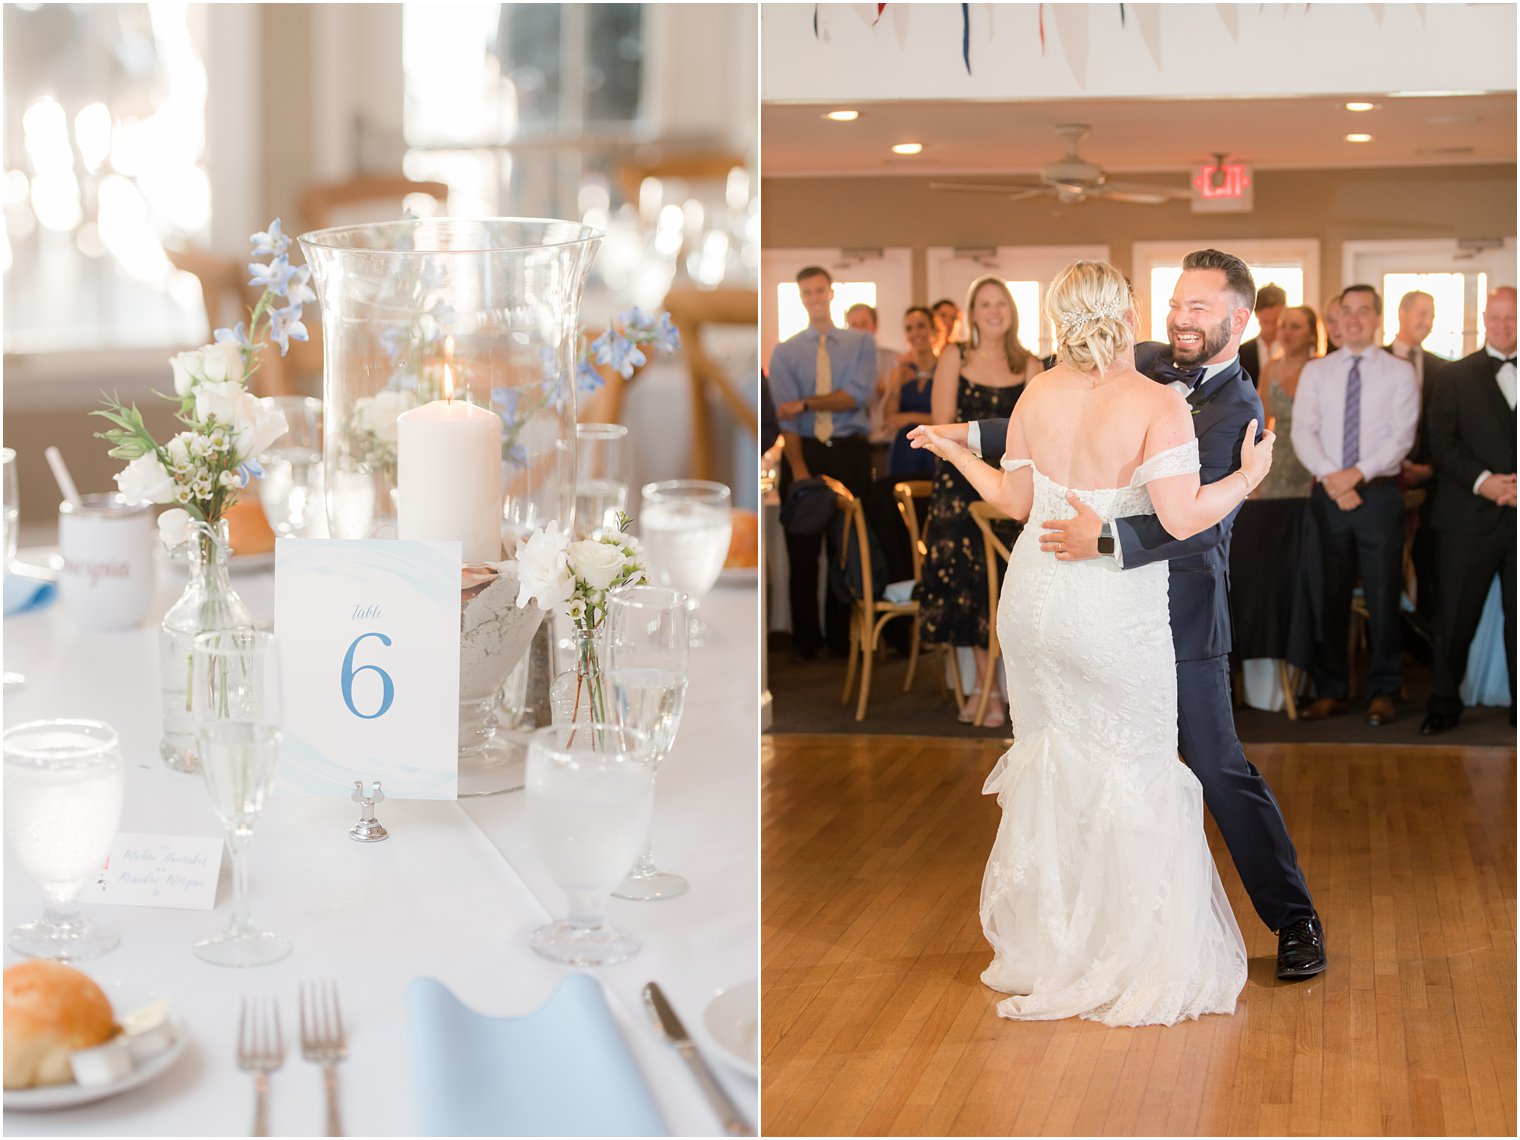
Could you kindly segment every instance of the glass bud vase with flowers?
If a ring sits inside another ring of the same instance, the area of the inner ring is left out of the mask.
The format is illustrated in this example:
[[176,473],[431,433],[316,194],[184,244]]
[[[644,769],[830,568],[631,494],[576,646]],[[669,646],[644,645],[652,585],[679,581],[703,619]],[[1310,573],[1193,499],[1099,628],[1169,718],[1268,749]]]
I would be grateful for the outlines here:
[[625,533],[632,520],[620,514],[617,532],[607,531],[596,537],[570,542],[568,532],[561,532],[557,521],[532,533],[520,543],[516,556],[520,582],[519,607],[533,601],[541,610],[562,612],[571,619],[574,660],[572,668],[557,675],[550,686],[550,705],[555,723],[609,723],[610,705],[603,676],[600,648],[609,597],[616,589],[645,582],[645,569],[637,540]]
[[265,286],[246,326],[216,330],[214,343],[170,358],[175,393],[163,397],[178,404],[175,418],[184,428],[161,444],[149,432],[138,409],[111,398],[95,413],[115,426],[97,436],[112,445],[109,455],[129,462],[115,477],[122,499],[131,504],[175,504],[158,519],[161,540],[173,551],[186,550],[190,576],[183,593],[162,620],[160,634],[161,695],[164,724],[160,755],[169,767],[191,773],[200,767],[189,696],[194,637],[201,633],[252,625],[249,611],[230,584],[228,528],[224,516],[259,469],[255,458],[288,431],[283,412],[265,405],[248,390],[263,348],[272,340],[284,355],[291,339],[304,340],[308,335],[301,321],[302,303],[314,300],[307,269],[288,264],[288,243],[277,218],[267,231],[252,235],[254,255],[269,257],[268,263],[250,263],[251,283]]

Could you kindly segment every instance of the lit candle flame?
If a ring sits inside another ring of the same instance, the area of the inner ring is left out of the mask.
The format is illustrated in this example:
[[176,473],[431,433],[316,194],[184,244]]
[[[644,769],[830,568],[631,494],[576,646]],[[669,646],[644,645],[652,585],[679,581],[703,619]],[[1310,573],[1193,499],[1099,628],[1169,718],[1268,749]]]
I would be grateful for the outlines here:
[[443,378],[442,383],[444,399],[449,402],[452,402],[454,390],[454,384],[452,371],[449,363],[445,362],[443,366]]

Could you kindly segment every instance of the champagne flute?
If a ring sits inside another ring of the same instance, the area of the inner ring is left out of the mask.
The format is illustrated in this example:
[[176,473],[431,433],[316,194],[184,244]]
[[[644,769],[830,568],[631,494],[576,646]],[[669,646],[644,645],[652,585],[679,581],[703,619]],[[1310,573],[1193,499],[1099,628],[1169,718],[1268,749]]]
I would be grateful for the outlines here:
[[[655,772],[671,748],[682,713],[688,673],[688,598],[678,591],[658,587],[636,586],[613,592],[608,601],[606,642],[608,659],[607,677],[612,695],[615,721],[649,735],[652,767]],[[613,893],[618,898],[640,901],[674,898],[687,892],[688,883],[682,876],[656,868],[650,835],[647,831],[643,849],[630,874]]]
[[224,931],[194,944],[196,955],[211,964],[240,967],[264,965],[281,960],[292,951],[292,942],[278,934],[259,930],[250,918],[248,892],[248,849],[253,829],[274,781],[280,744],[280,675],[277,645],[272,634],[245,628],[198,634],[193,649],[192,709],[204,776],[214,810],[226,829],[233,865],[234,885],[232,921]]
[[708,629],[696,614],[700,598],[715,584],[726,559],[731,536],[731,490],[722,483],[697,480],[675,480],[646,484],[642,489],[642,506],[639,524],[643,545],[662,584],[686,593],[690,599],[690,644],[700,647],[708,643]]
[[607,896],[627,872],[647,831],[653,796],[653,777],[648,738],[634,729],[600,723],[558,724],[538,730],[530,740],[526,769],[526,793],[535,845],[550,875],[568,898],[569,916],[535,930],[528,941],[533,951],[550,960],[576,966],[605,965],[625,960],[642,949],[638,938],[606,921],[604,914]]
[[617,532],[619,514],[627,509],[627,428],[619,424],[584,423],[577,425],[574,537],[579,540]]
[[82,889],[99,875],[119,826],[124,794],[124,767],[115,730],[99,721],[58,719],[27,722],[6,730],[3,739],[4,779],[4,832],[18,863],[41,885],[46,897],[43,916],[14,929],[6,940],[9,948],[24,955],[65,960],[82,960],[100,956],[119,945],[118,933],[81,916],[77,900]]
[[323,512],[318,486],[321,474],[322,448],[322,401],[314,397],[276,396],[263,398],[260,402],[266,407],[280,410],[285,416],[289,429],[257,458],[264,472],[259,484],[260,503],[271,526],[279,536],[303,536]]

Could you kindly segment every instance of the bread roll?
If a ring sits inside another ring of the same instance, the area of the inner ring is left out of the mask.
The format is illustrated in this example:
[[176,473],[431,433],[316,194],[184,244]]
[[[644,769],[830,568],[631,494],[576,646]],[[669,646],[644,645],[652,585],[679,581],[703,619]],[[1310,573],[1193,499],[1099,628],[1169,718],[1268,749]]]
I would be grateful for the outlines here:
[[4,999],[3,1088],[16,1089],[71,1082],[70,1056],[75,1050],[94,1047],[110,1039],[117,1032],[109,1002],[97,984],[80,971],[50,960],[34,959],[6,968],[3,977]]
[[725,568],[753,568],[758,566],[759,556],[759,544],[758,540],[759,520],[756,512],[745,509],[733,509],[732,514],[732,530],[729,550],[725,562]]

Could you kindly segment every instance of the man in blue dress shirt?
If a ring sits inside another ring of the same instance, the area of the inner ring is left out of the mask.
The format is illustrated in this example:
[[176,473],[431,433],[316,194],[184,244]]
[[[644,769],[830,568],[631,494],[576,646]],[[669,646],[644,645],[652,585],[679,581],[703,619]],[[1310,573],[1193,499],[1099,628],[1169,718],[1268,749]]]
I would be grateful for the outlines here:
[[[876,346],[874,337],[860,331],[835,327],[830,312],[833,295],[833,281],[825,269],[813,265],[800,271],[796,279],[809,320],[809,327],[774,348],[767,375],[785,443],[780,492],[784,501],[795,482],[828,474],[859,496],[865,494],[871,482],[868,409],[876,378]],[[794,656],[807,660],[817,655],[824,641],[818,610],[818,575],[823,536],[786,533]],[[824,621],[830,649],[843,657],[849,650],[849,605],[829,595],[825,600]]]

